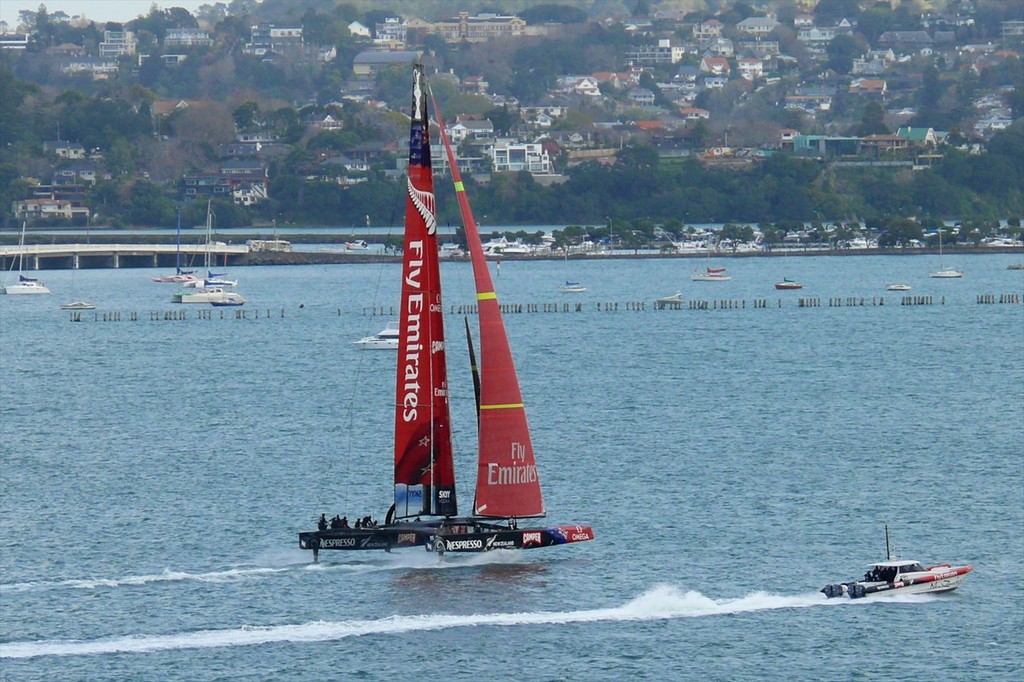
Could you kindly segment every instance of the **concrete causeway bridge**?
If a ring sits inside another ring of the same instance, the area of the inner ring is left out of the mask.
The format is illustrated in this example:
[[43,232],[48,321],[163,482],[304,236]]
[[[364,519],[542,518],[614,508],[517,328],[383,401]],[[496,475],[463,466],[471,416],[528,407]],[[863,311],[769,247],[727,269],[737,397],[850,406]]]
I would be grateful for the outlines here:
[[[23,259],[23,270],[170,267],[175,266],[179,249],[175,244],[53,244],[49,245],[16,245],[0,246],[0,267],[4,272],[18,266],[19,259]],[[203,267],[208,253],[211,265],[218,267],[234,264],[237,260],[249,254],[250,248],[245,244],[212,243],[208,244],[180,245],[181,267]]]

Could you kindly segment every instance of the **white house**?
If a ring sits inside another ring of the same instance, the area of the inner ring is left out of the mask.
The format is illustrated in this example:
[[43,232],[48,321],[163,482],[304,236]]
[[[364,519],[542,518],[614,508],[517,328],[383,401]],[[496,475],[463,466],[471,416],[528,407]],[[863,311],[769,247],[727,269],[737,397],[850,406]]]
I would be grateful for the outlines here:
[[548,154],[541,143],[511,143],[506,140],[495,145],[492,150],[493,171],[498,172],[509,172],[528,171],[533,174],[544,175],[553,174],[553,168]]

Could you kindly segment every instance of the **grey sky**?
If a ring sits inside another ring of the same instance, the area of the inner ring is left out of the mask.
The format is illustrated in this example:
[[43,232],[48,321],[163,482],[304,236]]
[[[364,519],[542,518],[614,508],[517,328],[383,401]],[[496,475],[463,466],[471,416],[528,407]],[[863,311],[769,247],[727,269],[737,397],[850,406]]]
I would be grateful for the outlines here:
[[213,4],[217,0],[151,0],[0,0],[0,20],[8,22],[9,30],[13,31],[17,29],[19,13],[23,10],[37,10],[40,4],[45,5],[48,12],[52,13],[61,10],[70,16],[83,15],[95,22],[117,21],[122,22],[129,21],[140,15],[148,14],[151,6],[156,3],[160,8],[181,7],[193,12],[202,4]]

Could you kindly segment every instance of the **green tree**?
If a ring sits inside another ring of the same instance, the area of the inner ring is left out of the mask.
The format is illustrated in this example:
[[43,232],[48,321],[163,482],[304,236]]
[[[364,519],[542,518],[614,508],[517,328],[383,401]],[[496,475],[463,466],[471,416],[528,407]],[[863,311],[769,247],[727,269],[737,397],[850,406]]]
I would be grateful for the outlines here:
[[884,120],[885,116],[885,110],[879,102],[872,100],[865,105],[860,124],[855,129],[854,135],[863,136],[877,134],[888,134],[890,131],[886,125]]

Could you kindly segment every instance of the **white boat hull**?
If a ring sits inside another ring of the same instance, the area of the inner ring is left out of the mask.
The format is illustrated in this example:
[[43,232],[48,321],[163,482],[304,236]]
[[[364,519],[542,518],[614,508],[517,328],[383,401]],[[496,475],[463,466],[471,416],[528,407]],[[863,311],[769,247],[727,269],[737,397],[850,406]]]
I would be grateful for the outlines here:
[[3,294],[12,295],[27,295],[50,294],[50,290],[40,282],[28,282],[24,283],[18,283],[5,286],[0,290]]
[[821,590],[827,597],[874,598],[902,594],[902,595],[946,592],[958,589],[970,571],[974,568],[970,565],[955,567],[947,565],[932,566],[926,570],[902,574],[892,581],[858,581],[829,585]]
[[941,270],[930,274],[930,277],[935,278],[963,278],[963,273],[959,271],[951,270]]
[[240,305],[245,303],[245,299],[238,292],[226,292],[219,288],[207,289],[200,288],[193,291],[182,291],[172,295],[171,303],[194,304]]

